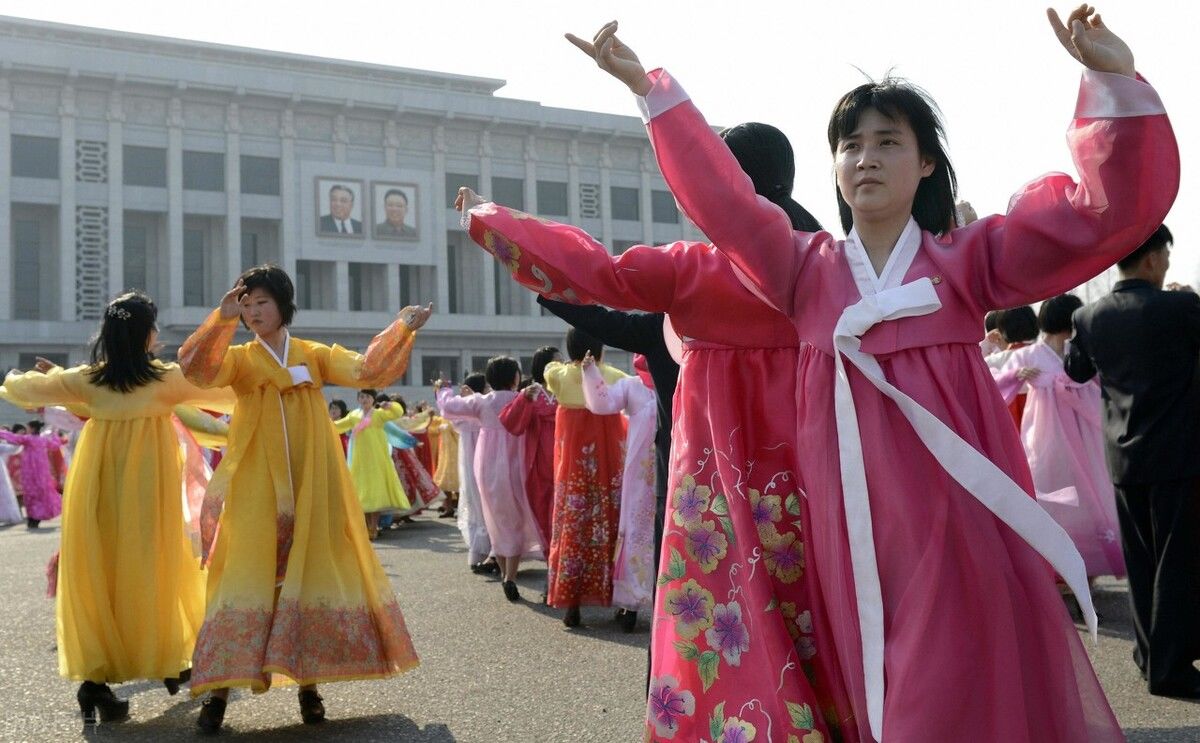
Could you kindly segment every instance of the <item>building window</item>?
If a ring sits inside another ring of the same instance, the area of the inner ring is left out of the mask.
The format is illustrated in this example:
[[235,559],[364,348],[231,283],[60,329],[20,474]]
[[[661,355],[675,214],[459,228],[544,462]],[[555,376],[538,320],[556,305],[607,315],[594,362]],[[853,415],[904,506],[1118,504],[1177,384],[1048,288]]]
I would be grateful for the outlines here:
[[452,382],[457,393],[457,386],[463,378],[460,374],[460,360],[459,356],[439,355],[423,355],[421,365],[422,375],[416,386],[425,386],[440,378]]
[[467,240],[463,233],[457,232],[447,234],[447,261],[450,314],[484,314],[484,260],[489,259],[487,255]]
[[521,211],[525,210],[524,187],[524,180],[519,178],[493,177],[491,187],[493,192],[487,196],[495,203]]
[[335,290],[336,266],[335,262],[303,260],[297,260],[295,282],[297,305],[299,309],[328,310],[336,308]]
[[206,238],[204,229],[184,229],[183,241],[184,305],[195,307],[207,306],[206,298],[207,294],[206,288],[208,283]]
[[600,195],[600,189],[598,184],[588,183],[579,183],[579,193],[580,215],[583,218],[600,218],[601,214]]
[[13,219],[13,280],[14,319],[39,319],[41,299],[40,285],[42,240],[41,239],[41,224],[38,220],[26,219]]
[[59,142],[57,138],[11,135],[11,176],[16,177],[55,179],[59,178]]
[[166,167],[166,150],[162,148],[127,145],[123,147],[123,184],[129,186],[140,186],[165,188],[167,184]]
[[399,277],[400,303],[401,307],[412,305],[422,305],[433,301],[437,292],[436,281],[436,268],[432,266],[406,265],[398,265]]
[[387,310],[386,301],[386,277],[385,273],[389,267],[383,264],[350,263],[348,267],[349,271],[349,277],[350,307],[351,311],[368,311],[383,312]]
[[[480,189],[479,184],[479,176],[475,175],[455,173],[446,173],[446,208],[453,208],[458,192],[459,187],[465,186],[470,188],[478,193]],[[486,197],[490,197],[487,193],[482,195]]]
[[639,197],[639,190],[635,188],[613,186],[610,190],[612,218],[617,220],[636,221],[640,220]]
[[669,191],[657,190],[651,190],[652,221],[656,223],[669,224],[679,224],[679,219],[678,209],[674,197]]
[[188,190],[211,191],[221,192],[225,190],[225,156],[221,153],[190,151],[184,150],[183,155],[183,187]]
[[568,199],[568,184],[564,182],[546,181],[539,181],[537,183],[537,210],[540,215],[569,216]]
[[148,231],[146,225],[136,224],[131,224],[127,220],[124,225],[123,247],[123,283],[126,288],[147,290],[148,285]]
[[242,155],[240,159],[240,188],[242,193],[276,196],[280,194],[280,162],[279,158]]

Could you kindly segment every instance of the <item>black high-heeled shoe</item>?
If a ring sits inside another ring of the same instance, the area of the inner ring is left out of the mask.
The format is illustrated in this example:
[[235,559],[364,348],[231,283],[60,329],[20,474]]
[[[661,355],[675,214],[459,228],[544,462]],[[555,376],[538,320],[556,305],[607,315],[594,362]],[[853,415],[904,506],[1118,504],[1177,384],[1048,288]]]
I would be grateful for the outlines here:
[[579,606],[573,606],[568,608],[564,615],[563,622],[566,627],[573,628],[580,626],[581,622],[581,614]]
[[[129,701],[118,699],[107,685],[86,681],[81,684],[77,692],[77,699],[85,723],[107,722],[105,723],[120,722],[129,719]],[[97,710],[99,713],[97,721]]]
[[637,622],[637,612],[622,609],[617,616],[617,621],[623,632],[627,634],[634,632]]
[[178,677],[168,678],[163,678],[163,683],[169,695],[174,696],[179,692],[181,685],[190,681],[191,673],[191,669],[189,668],[181,672]]
[[227,700],[211,696],[203,702],[197,722],[198,726],[203,733],[210,734],[219,733],[227,706]]
[[520,598],[518,588],[514,581],[502,581],[502,587],[506,598],[511,602],[517,602]]
[[299,691],[299,702],[302,719],[304,724],[311,725],[320,723],[325,720],[325,709],[323,705],[323,699],[316,690],[305,690],[303,689]]

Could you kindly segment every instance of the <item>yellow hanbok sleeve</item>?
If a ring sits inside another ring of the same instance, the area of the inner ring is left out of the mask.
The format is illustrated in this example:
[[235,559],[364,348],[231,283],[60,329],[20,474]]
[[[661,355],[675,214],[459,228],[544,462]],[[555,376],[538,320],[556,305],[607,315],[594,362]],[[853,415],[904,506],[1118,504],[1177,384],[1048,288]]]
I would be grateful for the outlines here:
[[372,340],[365,354],[360,354],[338,345],[330,347],[313,343],[313,352],[320,366],[321,378],[326,383],[338,386],[356,388],[378,388],[387,387],[401,377],[407,369],[415,334],[402,319],[397,319]]
[[556,397],[560,396],[565,381],[571,368],[568,364],[557,361],[552,361],[545,366],[543,373],[546,383],[546,388]]
[[167,366],[168,373],[163,380],[167,385],[164,395],[173,405],[192,406],[223,413],[232,413],[237,399],[236,393],[230,387],[202,387],[194,384],[172,366]]
[[219,449],[227,446],[229,427],[228,423],[212,416],[193,406],[180,404],[173,407],[173,413],[179,420],[193,435],[200,446],[211,449]]
[[90,402],[89,388],[93,387],[88,379],[88,366],[79,366],[69,369],[55,368],[45,373],[34,371],[22,373],[10,373],[5,379],[3,387],[5,400],[23,408],[37,408],[56,405],[62,405],[69,408],[77,406],[87,406]]
[[228,387],[238,376],[237,356],[227,352],[237,329],[238,317],[223,319],[219,309],[213,311],[181,347],[178,354],[180,367],[187,380],[198,387]]
[[340,434],[350,431],[362,418],[362,414],[361,410],[353,410],[344,417],[333,422],[333,426],[336,432]]
[[433,414],[431,410],[427,410],[408,417],[402,418],[397,422],[399,426],[409,433],[417,433],[426,432],[433,436],[435,433],[431,427],[431,423],[433,419]]
[[403,406],[396,402],[389,402],[389,403],[375,410],[372,416],[373,420],[383,423],[393,421],[401,417],[405,412]]

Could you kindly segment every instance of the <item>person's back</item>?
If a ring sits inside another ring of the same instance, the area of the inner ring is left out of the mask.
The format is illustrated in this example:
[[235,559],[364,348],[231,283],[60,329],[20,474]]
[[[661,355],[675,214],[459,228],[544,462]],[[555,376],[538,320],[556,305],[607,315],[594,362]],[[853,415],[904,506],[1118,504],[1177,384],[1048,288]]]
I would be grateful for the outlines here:
[[[1200,474],[1200,376],[1200,297],[1191,292],[1163,291],[1144,279],[1120,280],[1110,295],[1075,312],[1076,344],[1086,353],[1099,376],[1104,393],[1107,456],[1113,480],[1118,483],[1179,479]],[[1091,370],[1068,359],[1067,372],[1079,381],[1091,377]]]

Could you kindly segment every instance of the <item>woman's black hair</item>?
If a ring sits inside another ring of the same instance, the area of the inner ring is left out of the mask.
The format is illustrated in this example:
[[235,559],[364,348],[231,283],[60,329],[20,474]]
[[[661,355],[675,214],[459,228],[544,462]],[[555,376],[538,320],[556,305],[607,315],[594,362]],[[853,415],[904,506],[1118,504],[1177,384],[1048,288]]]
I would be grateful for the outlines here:
[[[939,109],[926,92],[905,80],[889,77],[881,81],[860,85],[844,95],[835,107],[829,121],[827,133],[830,150],[836,157],[838,142],[854,133],[864,112],[871,109],[894,121],[907,121],[916,136],[921,155],[934,161],[935,167],[931,175],[920,180],[912,206],[912,215],[921,229],[937,234],[943,233],[954,224],[957,183],[955,172],[945,148],[945,132]],[[851,210],[835,183],[840,220],[847,234],[854,224]]]
[[484,374],[477,372],[471,372],[464,379],[463,384],[470,388],[476,393],[483,394],[486,387],[487,380]]
[[553,358],[561,353],[558,348],[551,346],[544,346],[535,350],[531,362],[531,377],[533,381],[545,387],[546,381],[544,375],[545,367],[555,359]]
[[376,389],[372,388],[364,388],[359,390],[357,394],[360,396],[363,395],[370,395],[373,399],[377,397],[379,393]]
[[984,320],[985,332],[990,332],[999,328],[999,321],[1002,311],[998,310],[991,310],[986,313]]
[[157,309],[152,299],[141,291],[131,291],[118,296],[107,305],[99,333],[93,343],[87,375],[92,384],[125,393],[152,382],[162,380],[165,371],[154,363],[154,357],[147,347],[151,333],[156,329]]
[[397,395],[389,395],[386,393],[380,393],[376,395],[375,400],[376,404],[384,404],[392,402],[397,402],[401,404],[401,406],[407,410],[407,406],[401,396]]
[[242,273],[240,277],[247,293],[257,288],[263,289],[275,300],[280,316],[282,325],[286,327],[292,323],[297,308],[295,304],[295,290],[292,280],[284,270],[275,264],[264,264],[249,269]]
[[604,346],[602,342],[586,332],[577,328],[572,327],[567,331],[565,343],[568,357],[572,362],[581,362],[589,350],[596,361],[600,361],[602,357]]
[[28,422],[28,426],[30,431],[33,435],[40,435],[45,425],[43,421],[39,420],[32,420]]
[[520,366],[516,360],[508,356],[498,356],[489,360],[485,369],[485,377],[488,384],[496,391],[511,389],[520,377]]
[[1049,299],[1043,302],[1039,310],[1037,320],[1041,331],[1048,334],[1066,333],[1072,331],[1072,314],[1079,308],[1083,306],[1083,301],[1077,296],[1070,294],[1062,294]]
[[793,229],[805,232],[818,232],[823,229],[818,220],[791,197],[795,173],[794,152],[785,134],[774,126],[758,122],[748,122],[723,130],[720,135],[754,185],[756,193],[782,208],[791,220]]
[[349,412],[346,402],[340,399],[334,399],[329,402],[329,407],[337,407],[340,411],[340,417],[345,417]]
[[999,320],[999,329],[1007,343],[1028,342],[1036,340],[1038,333],[1037,315],[1031,307],[1027,305],[1004,310]]
[[20,434],[26,432],[27,428],[24,424],[16,423],[11,426],[11,432],[15,434]]

